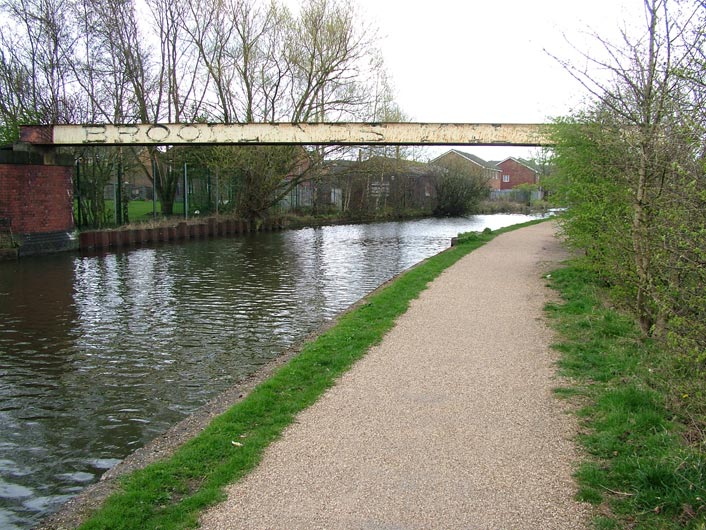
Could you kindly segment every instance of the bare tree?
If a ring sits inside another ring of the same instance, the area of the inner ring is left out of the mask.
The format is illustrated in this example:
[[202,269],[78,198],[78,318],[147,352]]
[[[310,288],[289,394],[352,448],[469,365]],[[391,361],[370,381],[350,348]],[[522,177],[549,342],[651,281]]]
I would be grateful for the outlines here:
[[97,122],[120,123],[151,123],[159,120],[161,103],[156,76],[150,67],[152,60],[146,49],[144,36],[137,21],[134,0],[106,0],[96,3],[83,0],[75,5],[76,18],[80,21],[82,37],[80,49],[73,67],[77,81],[90,101],[90,115],[86,118]]
[[67,0],[4,0],[0,5],[0,12],[6,16],[0,35],[0,69],[0,74],[3,104],[0,109],[3,113],[2,120],[6,123],[14,118],[21,120],[28,118],[46,124],[71,122],[75,117],[78,104],[73,89],[70,65],[75,41],[75,29],[66,17],[69,5]]
[[307,0],[303,6],[299,18],[290,29],[287,39],[285,52],[292,74],[291,96],[292,108],[290,119],[294,122],[335,120],[352,115],[363,106],[365,99],[357,82],[360,75],[365,55],[370,51],[370,45],[365,28],[360,29],[356,24],[352,8],[335,0]]
[[[134,0],[0,0],[0,7],[23,31],[15,32],[4,31],[0,47],[0,120],[5,124],[12,122],[15,135],[18,116],[37,123],[77,122],[144,123],[216,120],[227,123],[266,121],[316,121],[358,118],[396,113],[384,76],[378,76],[374,102],[370,100],[369,80],[377,78],[369,73],[383,67],[372,59],[372,36],[356,17],[352,8],[339,0],[306,0],[295,16],[278,0],[266,4],[257,0],[146,0],[140,17]],[[148,159],[133,152],[133,159],[141,162],[161,200],[164,213],[171,213],[179,175],[168,169],[173,149],[150,148]],[[309,149],[307,170],[287,179],[285,187],[268,178],[269,191],[261,194],[276,202],[282,191],[307,178],[316,178],[316,167],[332,149]],[[253,151],[281,168],[284,150],[275,150],[268,156],[265,148]],[[302,150],[295,150],[292,165],[300,164]],[[262,212],[261,204],[242,211]]]
[[185,0],[146,0],[151,13],[155,32],[159,40],[160,51],[159,58],[159,89],[166,102],[161,118],[171,123],[179,123],[184,120],[193,121],[199,118],[208,83],[201,83],[201,57],[184,28],[185,21],[189,15],[189,6]]
[[282,84],[287,82],[287,71],[282,59],[281,40],[282,26],[288,24],[288,12],[273,3],[267,6],[253,0],[216,0],[209,2],[189,1],[191,16],[185,23],[185,28],[197,49],[214,89],[215,102],[209,107],[215,116],[226,123],[274,120],[280,101]]
[[207,95],[204,101],[205,112],[216,120],[226,123],[239,122],[235,106],[237,100],[232,90],[234,70],[229,50],[232,46],[234,29],[229,15],[230,7],[228,0],[189,0],[187,4],[188,16],[182,20],[182,25],[195,47],[204,67],[212,93]]
[[[703,178],[691,172],[703,162],[703,120],[694,113],[702,97],[696,73],[704,43],[704,33],[693,25],[704,8],[701,2],[674,3],[668,0],[644,0],[644,32],[636,37],[623,32],[623,42],[614,44],[595,36],[605,53],[606,60],[585,56],[594,69],[611,74],[608,81],[564,62],[565,67],[595,98],[595,106],[577,121],[587,126],[581,140],[595,149],[606,162],[600,170],[613,176],[612,182],[606,181],[604,190],[619,184],[611,193],[615,203],[622,201],[621,194],[627,194],[628,199],[623,208],[615,208],[609,216],[604,212],[597,224],[615,221],[618,227],[624,222],[629,232],[629,247],[622,247],[622,240],[601,240],[604,246],[600,251],[604,256],[629,256],[631,263],[616,261],[610,265],[612,272],[634,294],[633,303],[643,334],[663,336],[681,310],[671,296],[689,275],[679,269],[684,256],[698,247],[697,231],[685,230],[679,219],[688,216],[698,226],[703,225],[703,215],[698,222],[692,214],[702,208],[694,208],[694,198],[698,204]],[[580,207],[569,216],[575,230],[586,230],[588,214],[598,214],[589,204],[584,211]],[[677,237],[678,244],[667,250],[665,242]],[[573,156],[568,151],[559,149],[560,159]],[[689,182],[695,187],[689,193],[683,184]],[[686,212],[682,206],[691,205]]]

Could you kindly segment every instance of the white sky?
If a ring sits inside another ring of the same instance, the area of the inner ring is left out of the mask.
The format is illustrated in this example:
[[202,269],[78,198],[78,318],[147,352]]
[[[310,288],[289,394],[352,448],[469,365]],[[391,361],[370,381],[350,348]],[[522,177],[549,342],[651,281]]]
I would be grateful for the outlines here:
[[[361,16],[379,30],[378,46],[382,51],[400,106],[416,122],[518,122],[523,123],[544,122],[553,117],[565,115],[581,104],[583,89],[544,49],[561,58],[579,57],[566,40],[583,50],[595,42],[588,35],[595,32],[614,42],[618,37],[618,30],[626,20],[639,24],[642,19],[642,0],[593,0],[589,2],[577,0],[352,0],[353,5],[358,4]],[[502,159],[508,156],[527,156],[536,150],[503,147],[481,148],[462,148],[486,159]]]

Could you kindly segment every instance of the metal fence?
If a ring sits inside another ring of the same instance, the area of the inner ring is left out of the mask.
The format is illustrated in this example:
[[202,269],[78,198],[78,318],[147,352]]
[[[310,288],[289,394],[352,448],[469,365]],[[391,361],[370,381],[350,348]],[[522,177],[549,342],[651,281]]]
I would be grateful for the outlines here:
[[504,200],[514,202],[527,203],[533,201],[541,200],[544,198],[544,194],[543,190],[533,190],[533,191],[517,189],[511,189],[507,190],[492,190],[490,194],[490,200]]

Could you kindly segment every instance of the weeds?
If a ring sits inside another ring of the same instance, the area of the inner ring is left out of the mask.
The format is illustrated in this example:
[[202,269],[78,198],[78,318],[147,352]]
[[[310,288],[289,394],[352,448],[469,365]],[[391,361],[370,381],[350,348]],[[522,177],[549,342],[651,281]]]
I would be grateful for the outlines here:
[[600,506],[601,516],[594,520],[595,528],[686,528],[701,529],[706,527],[706,456],[702,439],[696,443],[687,443],[682,433],[690,431],[674,395],[677,387],[703,387],[703,378],[698,372],[679,373],[670,359],[675,358],[664,345],[642,339],[634,320],[602,303],[604,293],[598,279],[577,261],[551,275],[551,283],[561,294],[564,303],[547,305],[547,310],[562,340],[554,346],[561,352],[560,370],[576,384],[557,390],[557,395],[580,401],[584,405],[578,412],[583,431],[580,439],[589,456],[576,472],[579,485],[578,499]]

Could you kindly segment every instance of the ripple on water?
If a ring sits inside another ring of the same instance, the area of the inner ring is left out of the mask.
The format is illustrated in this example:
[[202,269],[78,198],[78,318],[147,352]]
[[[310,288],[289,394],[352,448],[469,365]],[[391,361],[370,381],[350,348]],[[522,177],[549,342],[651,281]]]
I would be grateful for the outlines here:
[[79,472],[67,473],[61,473],[56,475],[57,479],[63,482],[72,483],[79,483],[83,484],[92,482],[95,478],[95,474],[86,472]]
[[12,460],[6,459],[0,459],[0,474],[3,476],[20,478],[31,474],[32,472],[31,468],[27,466],[23,466]]
[[0,479],[0,498],[5,499],[20,499],[30,497],[34,495],[34,491],[31,489],[21,485],[8,482]]
[[36,497],[23,503],[23,507],[32,512],[39,514],[48,514],[54,512],[55,510],[74,496],[73,494],[67,494],[63,495],[56,495]]
[[14,513],[1,507],[0,508],[0,527],[4,530],[19,530],[30,527],[31,520],[27,518],[19,517]]
[[92,459],[87,462],[88,464],[96,469],[105,471],[110,469],[122,461],[121,459],[111,458],[105,458],[101,459],[100,458],[96,459]]

